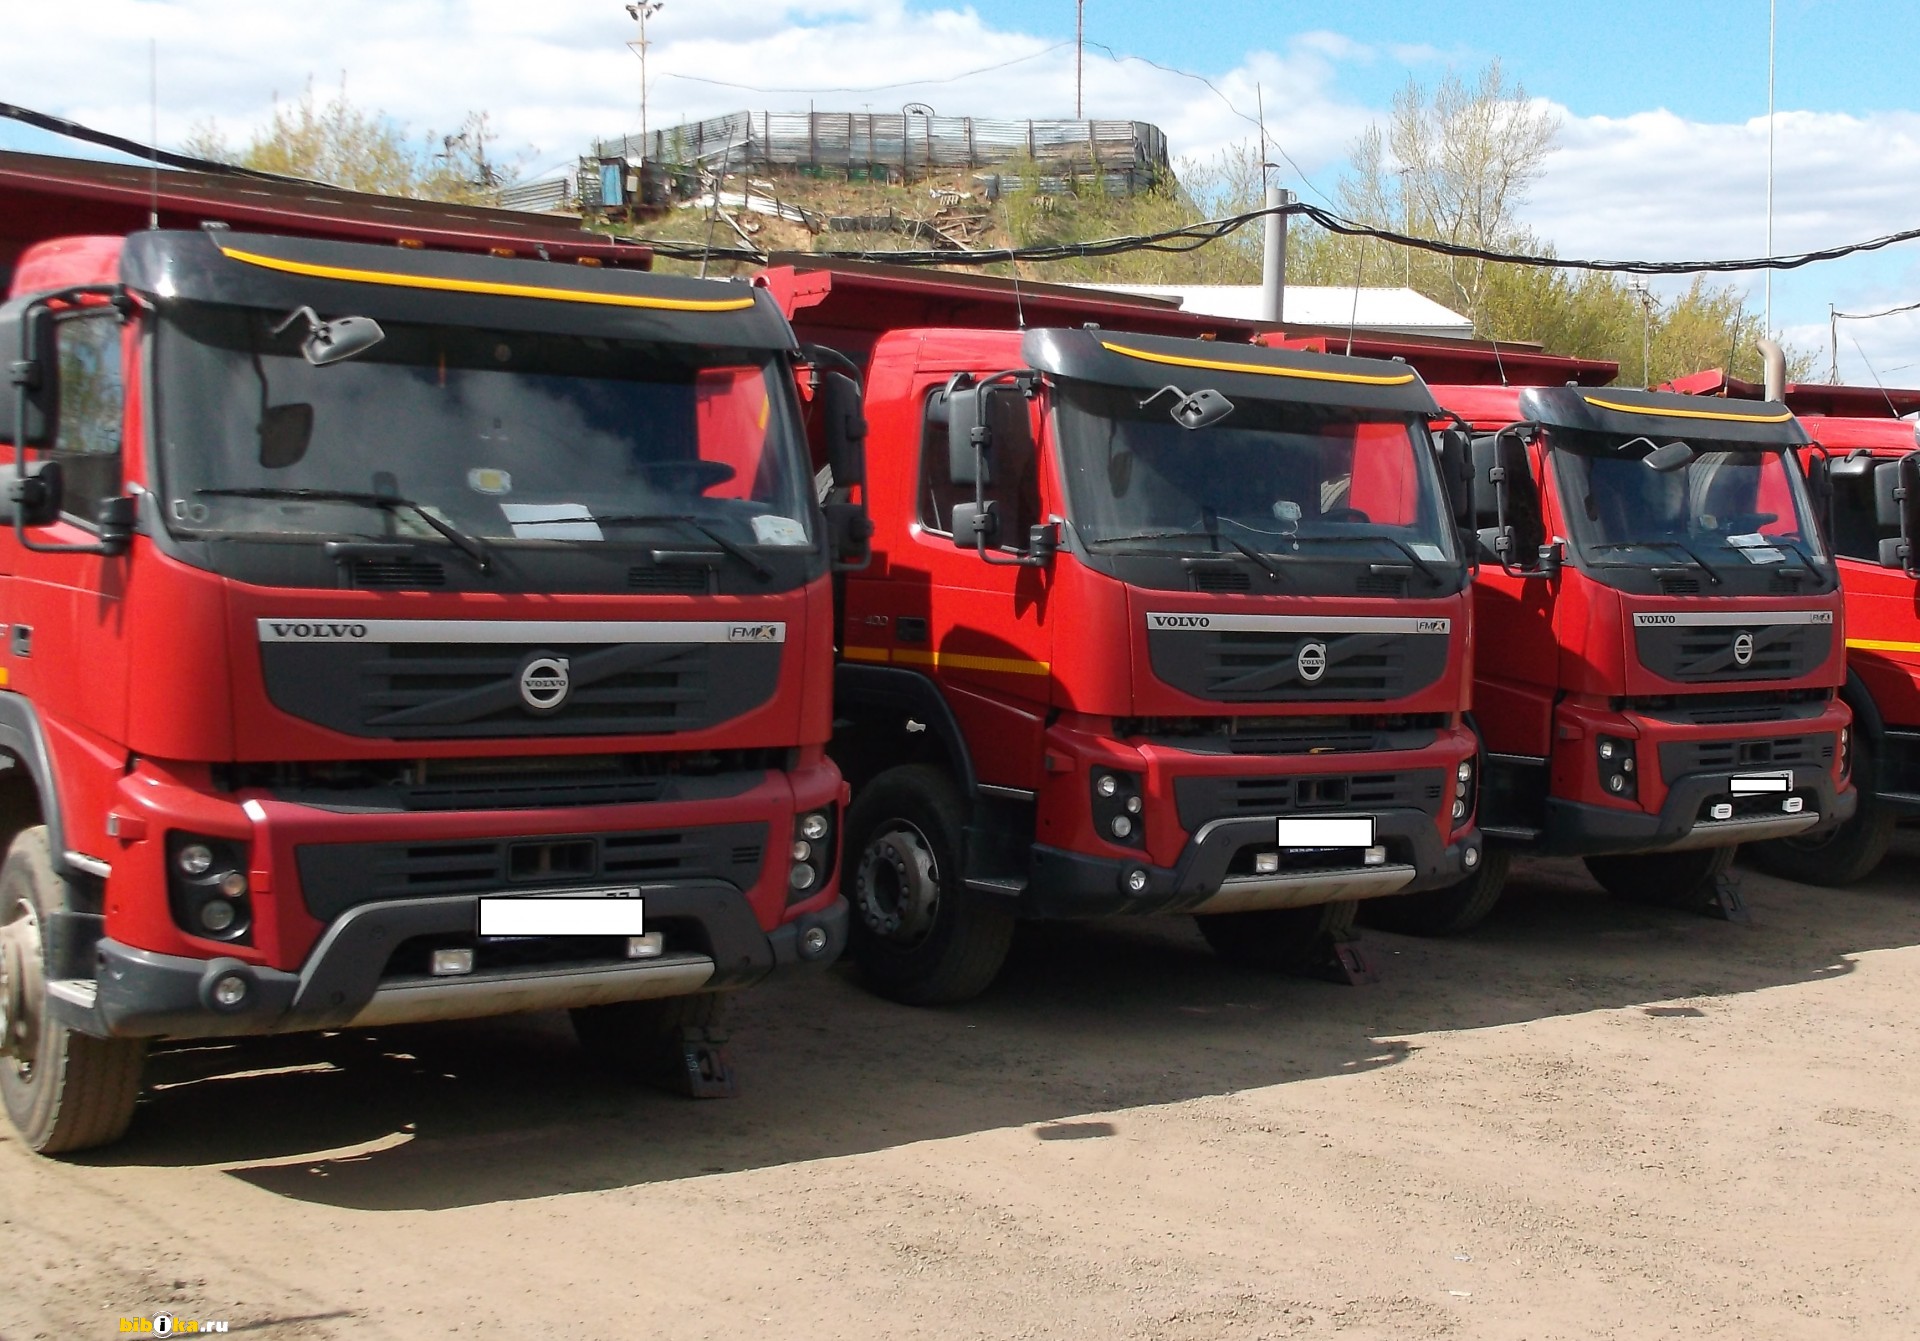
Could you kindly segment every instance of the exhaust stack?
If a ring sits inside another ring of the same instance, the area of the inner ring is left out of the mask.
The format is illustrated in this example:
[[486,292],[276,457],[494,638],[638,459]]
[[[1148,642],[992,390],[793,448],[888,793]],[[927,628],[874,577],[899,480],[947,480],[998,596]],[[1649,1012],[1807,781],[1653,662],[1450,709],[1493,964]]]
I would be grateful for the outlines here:
[[1786,374],[1784,350],[1779,343],[1771,339],[1761,339],[1756,344],[1764,359],[1764,394],[1767,401],[1783,401]]

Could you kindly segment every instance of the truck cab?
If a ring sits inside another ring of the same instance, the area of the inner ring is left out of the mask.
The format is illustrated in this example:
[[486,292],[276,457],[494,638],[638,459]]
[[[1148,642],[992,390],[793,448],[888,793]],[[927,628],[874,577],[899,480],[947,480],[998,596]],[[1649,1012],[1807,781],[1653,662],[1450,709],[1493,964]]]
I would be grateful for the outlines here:
[[[993,980],[1017,919],[1190,913],[1215,949],[1236,961],[1304,970],[1338,955],[1356,902],[1454,884],[1479,862],[1477,746],[1463,718],[1470,665],[1466,570],[1426,434],[1432,399],[1404,365],[1267,350],[1159,333],[1053,326],[1019,331],[1007,296],[1004,327],[891,327],[883,315],[900,279],[789,307],[803,338],[835,338],[865,364],[873,564],[845,576],[834,754],[855,787],[847,837],[852,955],[877,990],[914,1003],[963,999]],[[976,278],[965,301],[989,303]]]
[[[1857,802],[1850,778],[1850,714],[1837,692],[1844,677],[1841,591],[1793,454],[1809,440],[1788,409],[1778,404],[1711,405],[1685,396],[1605,387],[1435,386],[1471,463],[1471,520],[1477,546],[1475,718],[1487,747],[1481,826],[1502,850],[1582,857],[1599,882],[1615,895],[1692,906],[1718,898],[1715,885],[1739,844],[1819,834],[1849,819]],[[1407,930],[1459,931],[1491,907],[1507,863],[1496,859],[1462,889],[1436,896],[1406,919]]]
[[0,323],[11,379],[0,395],[6,498],[0,545],[0,785],[9,851],[0,882],[0,1095],[29,1145],[51,1152],[111,1141],[129,1121],[147,1040],[273,1033],[569,1007],[589,1048],[649,1065],[723,1067],[699,1036],[716,997],[787,964],[830,962],[845,940],[836,845],[845,787],[825,748],[830,732],[831,540],[813,486],[796,383],[807,379],[788,324],[757,289],[594,267],[213,229],[54,239],[20,258]]
[[[1881,865],[1897,823],[1920,815],[1920,629],[1915,582],[1920,573],[1920,465],[1914,416],[1920,413],[1920,391],[1878,386],[1783,383],[1778,397],[1794,411],[1812,441],[1800,451],[1823,533],[1839,573],[1845,608],[1847,675],[1841,695],[1853,714],[1853,774],[1861,797],[1853,818],[1837,828],[1754,846],[1751,857],[1779,874],[1818,885],[1840,885],[1863,879]],[[1744,405],[1764,395],[1764,387],[1712,371],[1676,380],[1672,389]]]

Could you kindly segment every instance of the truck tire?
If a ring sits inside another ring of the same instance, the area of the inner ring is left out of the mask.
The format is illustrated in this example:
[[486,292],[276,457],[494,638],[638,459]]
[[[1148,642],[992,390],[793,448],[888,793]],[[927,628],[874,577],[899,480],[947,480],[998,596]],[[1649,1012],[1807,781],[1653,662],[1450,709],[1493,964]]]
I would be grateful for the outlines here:
[[1819,835],[1767,841],[1743,849],[1754,865],[1773,874],[1804,883],[1830,887],[1850,884],[1872,874],[1884,860],[1896,826],[1895,816],[1863,795],[1855,815],[1839,827]]
[[584,1052],[598,1065],[629,1078],[652,1081],[673,1078],[683,1066],[683,1030],[716,1030],[724,1017],[724,993],[703,993],[576,1008],[569,1012],[574,1032]]
[[1589,872],[1611,895],[1622,900],[1667,907],[1692,908],[1708,900],[1715,880],[1731,867],[1737,848],[1732,846],[1674,852],[1590,857],[1584,860]]
[[1326,960],[1330,941],[1350,937],[1355,922],[1357,906],[1352,900],[1304,907],[1204,915],[1194,917],[1203,938],[1221,960],[1238,967],[1274,972],[1305,973],[1313,970]]
[[98,1039],[54,1022],[48,1014],[42,929],[53,915],[70,907],[72,890],[53,867],[45,826],[24,829],[15,838],[0,869],[0,1039],[0,1098],[26,1146],[48,1156],[84,1150],[117,1141],[129,1127],[139,1094],[146,1047],[144,1039]]
[[856,795],[847,817],[848,893],[852,908],[848,953],[871,988],[883,997],[911,1005],[951,1004],[977,996],[994,980],[1008,952],[1016,919],[1008,906],[965,889],[962,873],[966,809],[953,783],[941,769],[925,765],[905,765],[880,773]]
[[1371,927],[1403,934],[1432,937],[1449,936],[1467,931],[1482,922],[1499,903],[1509,873],[1511,857],[1506,849],[1490,847],[1483,850],[1481,864],[1468,878],[1452,886],[1435,890],[1365,900],[1361,906],[1360,920]]

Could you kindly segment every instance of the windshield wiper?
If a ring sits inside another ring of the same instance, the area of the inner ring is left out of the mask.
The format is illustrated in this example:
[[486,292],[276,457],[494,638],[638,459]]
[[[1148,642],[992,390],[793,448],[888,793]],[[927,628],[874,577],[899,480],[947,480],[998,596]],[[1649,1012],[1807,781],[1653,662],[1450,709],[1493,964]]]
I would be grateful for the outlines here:
[[1223,541],[1245,556],[1251,559],[1276,583],[1281,581],[1281,573],[1264,553],[1234,538],[1222,535],[1218,527],[1222,519],[1215,510],[1208,508],[1203,510],[1203,517],[1208,527],[1208,534],[1218,548]]
[[1391,535],[1319,535],[1307,534],[1294,537],[1297,542],[1304,541],[1336,543],[1383,542],[1391,545],[1400,550],[1414,567],[1420,571],[1428,581],[1436,585],[1443,585],[1444,580],[1439,572],[1423,559],[1405,542]]
[[1275,581],[1283,580],[1284,575],[1274,564],[1281,556],[1265,553],[1217,531],[1167,530],[1132,533],[1103,537],[1085,542],[1091,547],[1137,541],[1175,539],[1206,539],[1215,542],[1216,552],[1219,544],[1224,543],[1253,561]]
[[1592,547],[1595,553],[1637,548],[1646,548],[1676,550],[1685,555],[1717,586],[1724,584],[1724,578],[1717,568],[1705,561],[1691,546],[1680,540],[1638,540],[1636,541],[1603,543]]
[[756,554],[697,517],[686,514],[615,514],[591,518],[598,525],[638,525],[675,523],[691,527],[704,535],[723,551],[747,565],[759,580],[765,582],[774,577],[774,569]]
[[196,495],[272,500],[353,504],[379,508],[384,510],[407,509],[471,560],[482,573],[490,572],[492,564],[491,556],[484,542],[461,531],[436,516],[419,502],[395,495],[364,492],[293,487],[196,488]]

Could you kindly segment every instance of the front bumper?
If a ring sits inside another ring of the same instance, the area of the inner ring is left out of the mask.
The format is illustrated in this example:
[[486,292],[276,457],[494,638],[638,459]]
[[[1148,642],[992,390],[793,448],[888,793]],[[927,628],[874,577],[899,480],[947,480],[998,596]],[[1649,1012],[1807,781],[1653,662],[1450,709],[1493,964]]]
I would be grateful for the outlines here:
[[[1145,860],[1111,859],[1039,844],[1032,849],[1029,879],[1018,903],[1022,916],[1054,919],[1153,913],[1220,913],[1296,907],[1421,891],[1455,884],[1470,873],[1466,852],[1479,853],[1482,845],[1476,829],[1463,830],[1451,844],[1442,842],[1433,816],[1415,809],[1374,812],[1376,843],[1388,849],[1389,862],[1379,865],[1350,864],[1350,857],[1329,855],[1329,864],[1264,876],[1233,872],[1244,849],[1274,849],[1278,815],[1242,816],[1209,822],[1196,830],[1173,867],[1158,867]],[[1144,886],[1136,891],[1132,884],[1144,872]]]
[[[1690,774],[1670,783],[1663,807],[1656,813],[1556,799],[1547,802],[1547,826],[1540,849],[1545,855],[1586,856],[1686,850],[1727,846],[1815,833],[1845,823],[1857,810],[1858,794],[1852,787],[1837,788],[1827,768],[1794,766],[1788,796],[1800,799],[1799,813],[1784,813],[1782,796],[1733,797],[1730,788],[1734,772]],[[1727,803],[1735,813],[1728,819],[1711,819],[1708,807]]]
[[[468,976],[436,977],[409,970],[409,948],[473,946],[478,895],[390,901],[353,907],[333,922],[297,973],[226,958],[204,959],[158,953],[104,938],[97,946],[95,978],[54,980],[47,986],[53,1014],[64,1024],[95,1036],[197,1038],[374,1026],[589,1006],[744,987],[782,965],[831,963],[845,946],[849,908],[841,897],[770,932],[762,931],[744,894],[722,882],[642,887],[649,925],[667,928],[667,954],[645,961],[577,953],[538,963],[539,945],[520,944],[514,961],[482,966]],[[223,1007],[214,996],[214,984],[237,974],[248,988],[239,1003]],[[825,941],[809,949],[807,932],[824,931]]]

